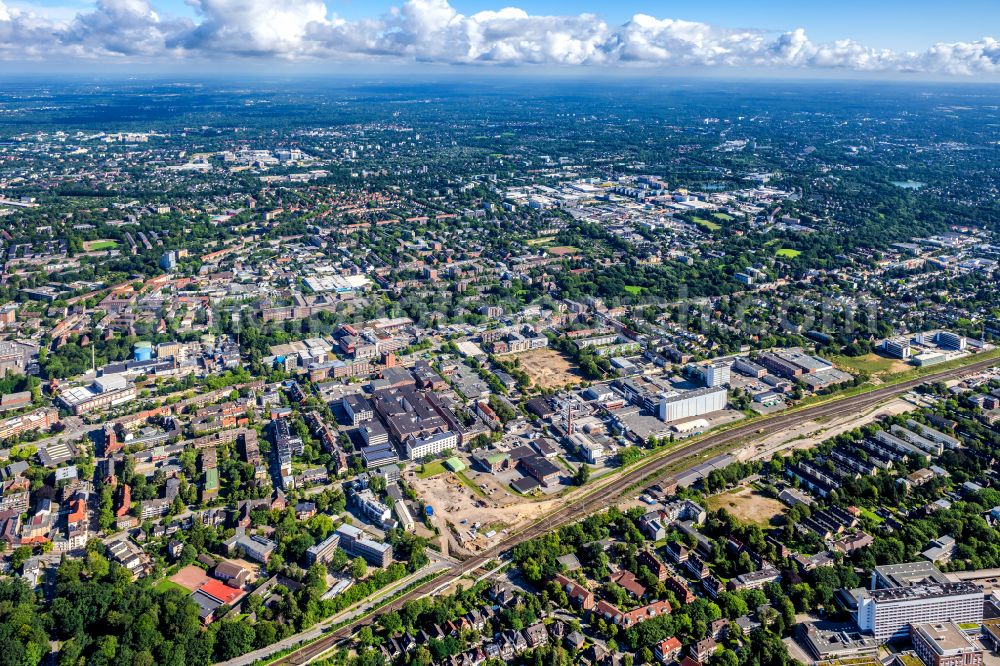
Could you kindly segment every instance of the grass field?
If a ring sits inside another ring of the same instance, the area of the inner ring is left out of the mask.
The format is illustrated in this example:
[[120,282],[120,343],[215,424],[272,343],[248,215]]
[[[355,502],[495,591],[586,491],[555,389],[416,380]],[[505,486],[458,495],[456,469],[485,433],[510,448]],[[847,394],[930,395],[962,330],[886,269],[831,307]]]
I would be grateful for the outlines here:
[[528,246],[550,245],[555,239],[555,236],[545,236],[536,238],[525,241]]
[[552,247],[549,247],[545,250],[550,253],[557,256],[562,256],[576,254],[579,252],[579,249],[573,246],[556,246]]
[[733,220],[734,218],[730,215],[723,213],[717,212],[713,213],[713,217],[724,222],[728,222]]
[[749,487],[731,492],[721,493],[708,498],[708,506],[711,510],[726,509],[731,515],[744,522],[756,524],[763,527],[771,525],[771,520],[785,510],[785,506],[778,500],[765,496]]
[[890,375],[905,372],[913,368],[909,365],[897,359],[883,357],[873,353],[858,357],[840,356],[835,356],[830,359],[839,367],[849,371],[862,372],[872,376]]
[[189,590],[183,586],[168,579],[163,579],[154,586],[154,590],[161,593],[174,589],[178,590],[186,594],[190,594]]
[[638,286],[630,285],[626,285],[624,288],[627,293],[631,295],[636,296],[640,295],[643,289],[642,287]]
[[697,217],[691,218],[697,225],[710,231],[715,231],[721,229],[721,225],[703,218]]
[[418,478],[428,478],[444,472],[446,471],[442,461],[433,461],[433,462],[423,465],[417,473]]
[[98,251],[114,249],[118,247],[117,241],[109,239],[102,240],[97,240],[84,242],[84,249],[87,251]]
[[862,508],[861,511],[862,516],[871,521],[875,524],[878,525],[882,524],[885,521],[883,519],[871,511],[867,509]]
[[782,248],[776,251],[776,255],[780,257],[788,258],[793,259],[797,257],[801,254],[801,251],[796,250],[787,248]]

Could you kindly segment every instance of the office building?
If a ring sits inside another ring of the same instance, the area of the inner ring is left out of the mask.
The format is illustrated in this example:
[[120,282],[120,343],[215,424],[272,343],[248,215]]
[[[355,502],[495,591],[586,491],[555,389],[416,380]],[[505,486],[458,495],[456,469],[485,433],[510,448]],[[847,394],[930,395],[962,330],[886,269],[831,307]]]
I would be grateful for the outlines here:
[[965,350],[967,346],[967,339],[963,336],[947,331],[939,331],[935,336],[935,343],[942,348],[952,350]]
[[908,360],[911,356],[912,351],[909,340],[905,338],[898,338],[894,339],[885,339],[882,344],[882,349],[886,354],[902,360]]
[[984,650],[972,642],[955,622],[945,621],[910,625],[910,634],[915,652],[926,666],[983,666]]
[[399,462],[399,457],[394,448],[387,441],[379,444],[375,444],[365,447],[360,450],[361,457],[364,462],[367,469],[373,469],[383,466],[392,465]]
[[708,365],[702,366],[700,370],[704,384],[708,387],[714,388],[723,386],[729,383],[731,379],[731,365],[723,363],[714,363]]
[[388,431],[385,428],[378,420],[372,420],[362,424],[359,428],[359,432],[367,446],[377,446],[388,445],[389,439]]
[[430,455],[434,455],[455,448],[458,444],[458,438],[456,432],[445,431],[438,432],[419,438],[412,435],[407,438],[405,442],[405,446],[407,458],[411,460],[417,460]]
[[322,542],[311,547],[306,550],[306,559],[309,565],[316,563],[326,564],[330,562],[339,546],[340,542],[340,535],[335,532]]
[[336,532],[340,539],[340,545],[349,555],[361,557],[373,566],[384,567],[390,563],[392,558],[392,549],[389,544],[381,543],[369,538],[359,529],[351,525],[344,524],[339,527]]
[[356,427],[367,421],[371,421],[374,417],[374,411],[370,402],[361,395],[351,394],[343,398],[342,402],[346,415],[351,419],[352,425]]
[[879,643],[907,635],[910,624],[946,621],[961,623],[981,623],[983,617],[984,599],[983,591],[974,584],[967,582],[950,583],[930,582],[920,582],[908,586],[863,590],[859,597],[856,619],[859,630],[871,633]]

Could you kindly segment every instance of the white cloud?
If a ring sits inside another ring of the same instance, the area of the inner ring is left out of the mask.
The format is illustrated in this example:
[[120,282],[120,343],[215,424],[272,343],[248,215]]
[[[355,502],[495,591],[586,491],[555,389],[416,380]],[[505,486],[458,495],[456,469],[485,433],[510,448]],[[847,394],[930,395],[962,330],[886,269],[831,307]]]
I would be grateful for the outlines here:
[[187,49],[248,55],[295,55],[311,48],[305,37],[312,24],[324,24],[327,20],[327,9],[322,0],[194,0],[193,5],[204,18],[196,28],[186,35],[179,36],[175,41]]
[[52,31],[60,46],[79,56],[156,56],[167,53],[170,49],[166,40],[171,33],[190,28],[190,22],[176,19],[162,20],[147,0],[99,0],[95,10],[80,14],[65,27],[57,27]]
[[637,14],[621,26],[611,26],[591,13],[563,16],[532,15],[513,7],[462,15],[445,0],[408,0],[385,15],[350,22],[331,14],[323,0],[188,0],[199,16],[195,21],[159,15],[147,0],[99,0],[95,9],[80,13],[70,21],[56,21],[39,10],[34,12],[9,6],[0,0],[0,57],[7,59],[85,57],[209,57],[230,56],[330,60],[372,59],[455,64],[553,65],[560,66],[656,66],[660,71],[693,67],[839,69],[856,71],[911,72],[966,76],[1000,73],[1000,43],[990,37],[971,42],[937,43],[924,51],[903,53],[869,47],[848,39],[824,43],[813,42],[802,28],[779,34],[755,30],[737,30],[701,23]]

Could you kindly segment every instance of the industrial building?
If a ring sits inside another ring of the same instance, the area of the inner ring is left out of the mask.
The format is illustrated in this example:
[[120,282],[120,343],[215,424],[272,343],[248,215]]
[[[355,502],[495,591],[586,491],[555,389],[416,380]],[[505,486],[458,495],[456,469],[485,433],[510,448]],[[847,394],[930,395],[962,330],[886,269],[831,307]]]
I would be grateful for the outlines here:
[[727,404],[728,394],[726,389],[721,387],[707,387],[673,395],[665,394],[661,397],[659,409],[659,418],[666,422],[695,417],[725,409]]
[[116,406],[129,402],[137,396],[135,386],[128,383],[124,376],[118,375],[107,375],[96,378],[89,387],[76,387],[65,390],[59,396],[59,402],[74,413],[78,415],[104,408]]

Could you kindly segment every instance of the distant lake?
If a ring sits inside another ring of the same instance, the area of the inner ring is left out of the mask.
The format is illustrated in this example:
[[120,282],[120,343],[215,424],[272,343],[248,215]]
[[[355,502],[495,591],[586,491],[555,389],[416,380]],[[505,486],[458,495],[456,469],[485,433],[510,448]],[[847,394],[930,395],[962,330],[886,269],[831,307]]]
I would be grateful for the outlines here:
[[905,189],[917,190],[923,188],[927,183],[909,180],[907,181],[892,181],[891,185],[892,184],[898,187]]

